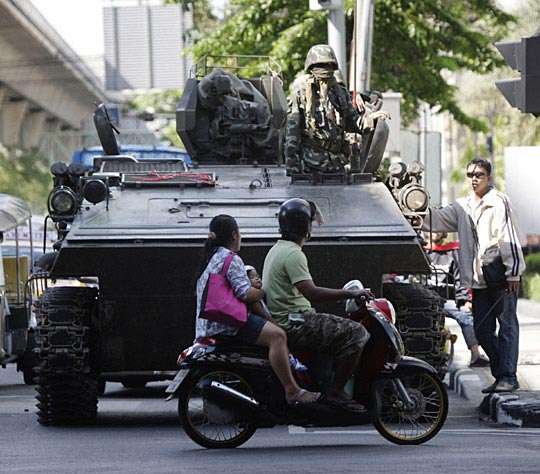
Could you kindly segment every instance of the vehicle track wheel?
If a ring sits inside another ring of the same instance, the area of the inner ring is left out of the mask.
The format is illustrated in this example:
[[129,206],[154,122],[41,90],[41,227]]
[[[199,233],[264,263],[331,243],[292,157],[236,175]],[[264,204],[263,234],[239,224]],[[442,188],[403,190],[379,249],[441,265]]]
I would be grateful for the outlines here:
[[257,429],[256,422],[242,420],[239,414],[206,396],[204,390],[211,382],[215,381],[225,385],[248,396],[253,397],[253,391],[250,385],[244,378],[233,372],[222,370],[198,372],[183,384],[180,391],[178,409],[182,425],[187,435],[198,444],[204,447],[213,449],[238,447],[250,439]]
[[38,327],[36,332],[37,352],[39,363],[36,391],[38,423],[45,425],[75,425],[92,423],[97,415],[98,392],[97,375],[92,369],[91,358],[91,319],[97,302],[97,292],[96,288],[80,287],[54,287],[46,290],[41,297],[37,307]]
[[411,409],[407,409],[396,388],[394,381],[390,378],[379,385],[378,394],[381,411],[380,417],[374,423],[375,428],[385,438],[394,443],[404,445],[414,445],[421,444],[433,438],[440,430],[444,424],[448,413],[448,396],[444,386],[437,376],[426,371],[417,371],[400,378],[414,404]]
[[37,373],[36,372],[36,368],[39,364],[39,362],[34,351],[36,347],[36,339],[33,331],[28,333],[27,345],[25,351],[22,356],[19,366],[23,373],[23,377],[25,384],[30,385],[34,385]]

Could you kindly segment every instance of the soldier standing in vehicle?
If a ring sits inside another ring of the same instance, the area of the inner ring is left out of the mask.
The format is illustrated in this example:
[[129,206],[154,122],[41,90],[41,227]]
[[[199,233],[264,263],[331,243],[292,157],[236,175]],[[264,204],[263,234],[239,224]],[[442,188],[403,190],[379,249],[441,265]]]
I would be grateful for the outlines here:
[[310,172],[340,172],[347,162],[350,153],[349,144],[345,136],[346,131],[359,132],[362,115],[353,107],[347,90],[337,82],[334,73],[338,68],[337,60],[331,46],[321,44],[311,47],[306,58],[305,65],[306,73],[295,80],[288,113],[285,148],[286,165],[289,173]]
[[[339,71],[336,57],[331,47],[320,43],[310,48],[305,61],[306,74],[302,75],[295,80],[288,113],[285,146],[285,155],[288,174],[306,172],[341,172],[349,161],[350,145],[345,132],[361,133],[365,114],[361,105],[360,109],[353,107],[350,95],[342,82],[337,79],[335,73]],[[382,115],[388,116],[387,112],[377,112],[369,116],[373,120]]]

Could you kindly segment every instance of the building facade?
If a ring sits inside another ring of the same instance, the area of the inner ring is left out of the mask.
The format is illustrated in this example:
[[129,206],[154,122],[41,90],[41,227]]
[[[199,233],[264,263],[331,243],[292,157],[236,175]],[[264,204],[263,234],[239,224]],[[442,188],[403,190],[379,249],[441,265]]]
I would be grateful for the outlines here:
[[103,8],[106,90],[113,91],[140,89],[178,89],[183,88],[191,66],[189,58],[183,55],[183,51],[188,44],[188,34],[193,24],[191,11],[180,4],[162,5],[162,1],[146,0],[131,1],[127,0],[112,0]]

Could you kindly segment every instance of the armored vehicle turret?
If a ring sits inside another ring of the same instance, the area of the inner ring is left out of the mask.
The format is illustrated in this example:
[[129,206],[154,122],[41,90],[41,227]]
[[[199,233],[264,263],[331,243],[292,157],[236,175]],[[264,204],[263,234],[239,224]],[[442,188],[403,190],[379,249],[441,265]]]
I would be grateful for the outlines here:
[[[97,107],[94,117],[105,155],[95,159],[92,173],[74,165],[53,164],[54,187],[49,198],[49,215],[57,226],[59,237],[48,271],[49,280],[74,282],[49,287],[39,300],[38,354],[40,359],[38,386],[38,420],[45,424],[87,423],[96,417],[99,381],[116,380],[131,385],[174,376],[178,351],[190,345],[194,336],[195,308],[195,286],[200,254],[210,220],[217,214],[230,214],[237,220],[242,232],[242,259],[262,270],[265,255],[279,237],[277,218],[279,206],[289,198],[300,197],[316,202],[324,217],[324,224],[313,229],[313,237],[305,247],[316,283],[333,287],[358,277],[378,295],[388,292],[402,318],[403,338],[422,350],[409,351],[441,366],[440,353],[446,337],[441,331],[441,300],[417,285],[382,284],[387,274],[429,273],[429,265],[416,233],[403,212],[403,206],[422,208],[414,216],[416,226],[427,206],[427,198],[406,171],[394,171],[394,194],[371,174],[356,172],[349,173],[287,176],[280,157],[286,111],[286,101],[279,70],[270,58],[237,57],[231,70],[231,58],[213,58],[215,68],[210,66],[210,57],[197,65],[177,107],[177,129],[194,165],[189,170],[182,160],[141,161],[121,155],[104,106]],[[265,64],[262,71],[250,72],[238,63],[245,59],[250,64],[257,59]],[[411,186],[405,195],[398,193],[399,183]],[[321,306],[321,310],[340,312],[339,307]]]

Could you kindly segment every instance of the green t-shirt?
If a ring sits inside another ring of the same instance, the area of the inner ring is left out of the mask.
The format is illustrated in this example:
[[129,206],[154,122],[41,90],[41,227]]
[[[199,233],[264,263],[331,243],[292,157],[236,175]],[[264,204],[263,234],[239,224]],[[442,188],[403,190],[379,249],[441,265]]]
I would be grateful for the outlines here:
[[309,271],[307,259],[300,246],[294,242],[280,239],[270,250],[265,259],[262,279],[268,308],[271,314],[282,327],[288,328],[288,314],[311,309],[310,303],[295,286],[299,282],[312,279]]

